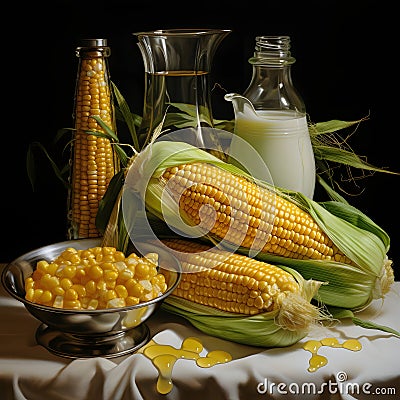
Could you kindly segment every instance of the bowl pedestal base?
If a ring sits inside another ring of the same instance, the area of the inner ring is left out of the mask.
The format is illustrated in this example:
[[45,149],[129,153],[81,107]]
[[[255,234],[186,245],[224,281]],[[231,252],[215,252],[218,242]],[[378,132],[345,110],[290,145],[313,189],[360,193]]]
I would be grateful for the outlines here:
[[134,352],[147,343],[150,339],[150,332],[148,327],[144,322],[138,326],[129,330],[106,336],[86,335],[80,335],[65,333],[49,327],[42,323],[36,331],[36,340],[38,344],[44,347],[53,354],[63,357],[70,358],[79,358],[102,357],[109,358],[122,356]]

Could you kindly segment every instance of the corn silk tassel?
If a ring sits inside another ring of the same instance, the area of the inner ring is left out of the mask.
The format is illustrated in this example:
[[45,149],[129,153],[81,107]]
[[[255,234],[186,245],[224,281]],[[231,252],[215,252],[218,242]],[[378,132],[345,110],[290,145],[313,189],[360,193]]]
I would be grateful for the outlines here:
[[[205,151],[183,142],[157,141],[149,145],[133,157],[126,175],[122,204],[124,219],[126,230],[132,240],[149,237],[154,238],[154,231],[140,228],[148,225],[148,213],[165,223],[169,230],[178,236],[189,238],[200,238],[219,248],[243,254],[256,259],[295,270],[306,280],[313,280],[326,283],[312,296],[319,302],[328,307],[333,317],[351,318],[356,325],[400,334],[390,328],[357,319],[353,313],[365,308],[375,299],[384,299],[394,280],[392,261],[386,256],[390,246],[390,239],[386,232],[359,210],[347,203],[338,201],[316,202],[299,193],[277,188],[267,183],[254,179],[242,170],[217,158]],[[202,315],[196,306],[195,315]],[[138,198],[143,203],[138,205]],[[106,243],[111,239],[105,237]]]

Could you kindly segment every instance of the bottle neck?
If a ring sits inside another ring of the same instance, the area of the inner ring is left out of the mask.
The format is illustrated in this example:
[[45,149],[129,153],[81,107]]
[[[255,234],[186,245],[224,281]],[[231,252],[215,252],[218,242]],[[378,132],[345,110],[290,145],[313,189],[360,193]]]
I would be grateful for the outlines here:
[[93,47],[89,48],[85,47],[78,47],[76,50],[76,56],[79,58],[85,59],[100,58],[108,58],[110,55],[110,48],[106,47]]
[[292,81],[291,72],[291,66],[296,62],[295,58],[291,56],[290,49],[290,38],[287,36],[261,36],[256,38],[256,43],[254,55],[248,60],[253,68],[251,81],[248,87],[243,94],[246,97],[252,102],[255,110],[292,110],[300,114],[306,114],[305,105],[300,95],[295,88]]
[[111,52],[110,48],[107,44],[107,39],[82,39],[79,47],[77,47],[75,53],[77,57],[89,59],[94,58],[101,58],[105,57],[106,58],[110,56]]

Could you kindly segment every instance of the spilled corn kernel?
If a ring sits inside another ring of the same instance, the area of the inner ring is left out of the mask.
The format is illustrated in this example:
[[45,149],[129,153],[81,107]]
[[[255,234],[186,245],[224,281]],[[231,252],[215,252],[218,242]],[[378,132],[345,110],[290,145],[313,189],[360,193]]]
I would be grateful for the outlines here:
[[72,247],[65,250],[52,262],[41,260],[37,262],[35,272],[25,280],[25,298],[32,302],[51,307],[69,309],[85,309],[92,310],[130,306],[151,300],[165,293],[167,286],[164,275],[158,272],[158,253],[148,253],[143,258],[133,253],[127,257],[113,247],[103,247],[99,246],[83,250],[78,250]]

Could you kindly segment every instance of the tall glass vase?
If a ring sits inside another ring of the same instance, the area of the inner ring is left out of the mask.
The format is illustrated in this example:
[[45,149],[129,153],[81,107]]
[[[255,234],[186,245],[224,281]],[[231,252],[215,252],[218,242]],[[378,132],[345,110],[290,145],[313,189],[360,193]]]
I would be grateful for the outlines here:
[[161,139],[185,141],[200,148],[221,150],[220,143],[213,128],[213,120],[211,102],[210,77],[211,67],[214,55],[220,43],[231,31],[215,29],[173,29],[135,33],[144,62],[145,74],[145,83],[143,117],[142,123],[138,131],[138,138],[141,149],[157,136]]

